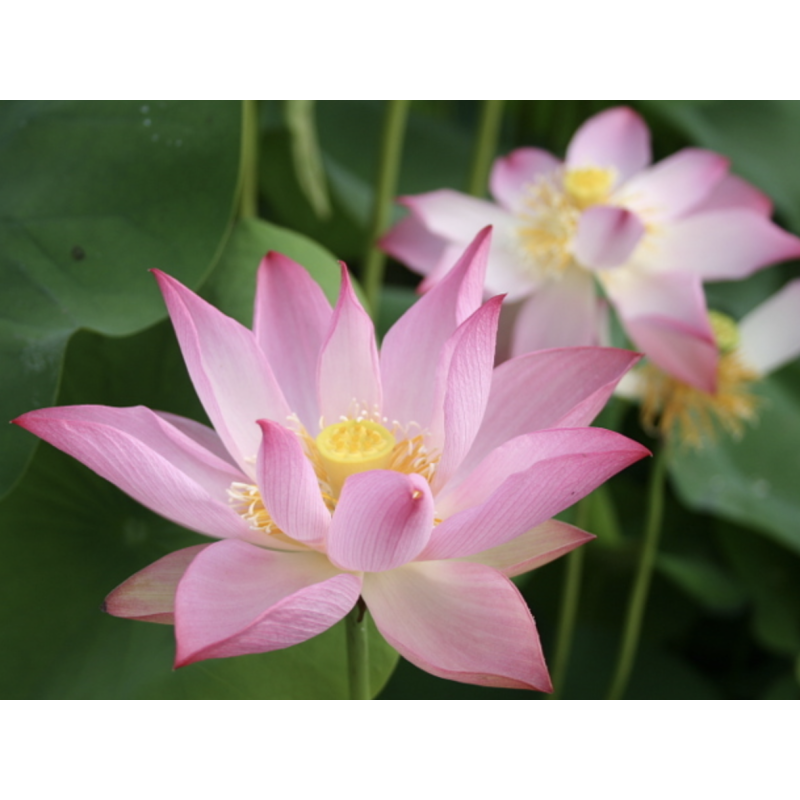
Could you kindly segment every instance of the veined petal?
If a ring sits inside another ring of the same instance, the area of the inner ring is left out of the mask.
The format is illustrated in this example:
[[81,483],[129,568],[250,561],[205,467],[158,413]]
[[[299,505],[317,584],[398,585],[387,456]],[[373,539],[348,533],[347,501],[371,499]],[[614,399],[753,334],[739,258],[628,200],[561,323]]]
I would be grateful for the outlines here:
[[430,538],[434,516],[433,500],[427,481],[418,475],[379,470],[375,470],[352,475],[346,480],[333,517],[328,540],[328,554],[332,562],[343,569],[375,572],[392,569],[408,562],[420,553]]
[[762,375],[766,375],[794,358],[800,353],[800,280],[794,280],[743,318],[739,324],[740,338],[740,352],[746,362],[758,370]]
[[339,573],[322,554],[314,553],[278,553],[235,541],[226,541],[213,544],[195,557],[178,585],[175,602],[175,617],[177,648],[175,666],[180,667],[200,660],[279,650],[309,639],[326,630],[345,616],[355,605],[361,589],[361,580],[357,575]]
[[640,116],[628,107],[617,107],[602,112],[592,117],[581,126],[570,141],[566,157],[566,166],[570,169],[581,167],[615,168],[617,175],[617,186],[648,165],[651,159],[650,134],[646,124]]
[[516,576],[540,567],[560,557],[581,545],[591,541],[595,536],[571,525],[557,520],[551,519],[537,526],[507,543],[481,552],[461,560],[482,564],[496,569],[508,577]]
[[492,452],[461,482],[437,496],[437,515],[447,517],[435,529],[430,542],[418,559],[426,560],[466,557],[506,543],[543,522],[577,501],[622,469],[650,453],[646,448],[616,433],[596,428],[540,430],[514,439]]
[[323,541],[330,526],[331,516],[321,496],[318,482],[312,464],[305,455],[296,434],[273,422],[263,420],[259,422],[263,433],[263,440],[257,461],[258,483],[264,505],[277,526],[291,538],[313,546]]
[[365,575],[363,595],[378,628],[386,640],[408,660],[433,675],[461,682],[490,686],[548,691],[552,689],[534,621],[525,602],[514,585],[497,571],[483,565],[459,562],[431,562],[410,564],[389,572]]
[[490,192],[506,210],[515,213],[521,209],[526,195],[531,185],[539,176],[554,172],[561,166],[561,161],[546,151],[536,148],[519,148],[495,161],[490,174]]
[[335,423],[341,418],[365,412],[381,411],[382,405],[382,393],[377,350],[373,323],[361,305],[353,290],[346,267],[342,264],[342,283],[339,298],[332,317],[330,330],[321,349],[318,366],[318,405],[326,426]]
[[710,193],[699,206],[694,209],[695,213],[716,210],[721,210],[738,208],[747,209],[766,217],[771,216],[773,209],[772,201],[767,195],[743,179],[733,174],[727,174],[714,187]]
[[244,475],[146,407],[114,408],[100,406],[70,406],[31,411],[14,421],[83,463],[148,508],[180,525],[214,537],[231,537],[262,541],[262,535],[252,530],[228,505],[227,490],[233,482],[246,480]]
[[483,422],[470,451],[458,471],[457,477],[464,477],[485,457],[498,446],[517,436],[546,428],[587,426],[603,407],[620,379],[642,356],[631,351],[609,348],[567,348],[528,353],[500,364],[494,371],[491,390]]
[[239,469],[235,461],[225,447],[219,435],[212,428],[190,419],[166,412],[154,410],[155,414],[196,442],[204,451],[208,451],[234,469],[239,473]]
[[652,237],[653,245],[647,252],[647,264],[656,270],[690,272],[706,280],[740,279],[767,265],[800,256],[800,239],[781,229],[760,213],[746,209],[735,208],[694,214],[674,222],[660,231],[660,235]]
[[254,460],[260,443],[260,433],[255,420],[265,418],[285,422],[290,410],[267,361],[250,331],[203,300],[174,279],[157,270],[153,270],[163,294],[193,384],[214,427],[244,472],[252,477]]
[[617,267],[623,264],[630,258],[643,236],[645,229],[641,220],[635,213],[617,206],[598,206],[589,207],[580,217],[575,244],[575,256],[581,264],[591,269],[607,269]]
[[433,413],[435,377],[442,349],[457,327],[480,307],[492,229],[486,228],[479,233],[456,264],[436,286],[418,300],[393,326],[384,337],[380,357],[384,396],[383,413],[391,420],[415,421],[425,428]]
[[193,560],[200,552],[211,545],[195,545],[169,554],[131,576],[108,595],[102,609],[113,616],[165,624],[174,624],[174,615],[175,595],[178,583]]
[[317,406],[316,383],[319,354],[331,321],[332,309],[322,290],[303,267],[285,256],[271,252],[262,261],[258,271],[254,316],[254,336],[270,365],[291,409],[295,412],[308,430],[313,430],[318,424],[320,413]]
[[427,275],[440,265],[448,245],[447,240],[431,232],[415,214],[411,213],[395,225],[379,240],[379,246],[388,254],[420,274]]
[[639,173],[627,182],[616,199],[624,205],[655,216],[659,219],[673,219],[681,216],[704,202],[726,175],[729,165],[729,159],[710,151],[694,148],[686,148]]

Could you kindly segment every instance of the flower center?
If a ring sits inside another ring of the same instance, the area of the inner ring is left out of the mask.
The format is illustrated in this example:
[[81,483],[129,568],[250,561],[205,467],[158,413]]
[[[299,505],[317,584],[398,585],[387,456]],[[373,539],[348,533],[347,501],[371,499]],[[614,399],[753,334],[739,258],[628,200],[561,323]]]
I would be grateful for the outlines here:
[[353,474],[371,470],[388,468],[396,443],[395,437],[381,424],[368,420],[355,420],[351,419],[325,427],[316,439],[317,450],[328,477],[331,490],[338,496],[346,478]]
[[720,312],[713,310],[709,310],[709,319],[716,342],[721,354],[726,354],[732,352],[738,347],[740,340],[740,336],[738,326],[734,319]]
[[604,203],[607,199],[614,181],[614,173],[610,168],[584,167],[566,171],[563,181],[565,190],[577,207],[582,210],[594,205]]

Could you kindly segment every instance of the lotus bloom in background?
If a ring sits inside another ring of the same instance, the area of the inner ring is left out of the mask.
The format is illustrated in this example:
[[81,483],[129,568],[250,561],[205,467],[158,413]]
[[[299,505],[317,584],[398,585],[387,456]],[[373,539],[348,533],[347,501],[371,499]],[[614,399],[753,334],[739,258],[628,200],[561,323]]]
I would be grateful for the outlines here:
[[550,518],[648,451],[617,433],[587,427],[637,356],[623,350],[584,348],[530,354],[493,368],[500,297],[481,304],[490,236],[483,230],[452,270],[389,330],[379,356],[373,327],[343,269],[341,294],[334,309],[304,269],[284,256],[269,254],[259,268],[253,332],[221,313],[172,278],[156,273],[193,382],[215,429],[148,408],[62,407],[28,412],[15,422],[75,457],[158,514],[220,541],[173,552],[132,577],[109,595],[105,609],[116,616],[175,624],[178,667],[200,660],[281,649],[314,637],[343,618],[362,596],[383,636],[407,659],[435,675],[476,684],[549,690],[550,683],[532,614],[509,577],[533,569],[588,541],[591,535]]
[[715,311],[709,312],[709,323],[714,333],[717,355],[714,371],[706,381],[715,385],[714,392],[706,392],[651,363],[645,363],[624,377],[619,387],[622,393],[641,402],[644,426],[678,443],[697,449],[714,440],[717,427],[738,439],[742,434],[746,423],[752,422],[757,418],[759,401],[755,384],[768,374],[800,354],[800,280],[795,280],[753,310],[737,323],[732,318]]
[[618,107],[599,113],[580,127],[569,144],[564,163],[539,148],[522,148],[495,162],[489,184],[496,203],[474,198],[446,189],[400,199],[411,213],[386,235],[381,244],[389,254],[426,276],[421,289],[428,290],[445,276],[464,246],[484,224],[493,224],[495,233],[486,276],[487,293],[506,293],[506,322],[512,327],[508,352],[511,356],[543,348],[604,343],[607,306],[597,293],[598,283],[634,345],[665,371],[702,390],[713,394],[717,351],[705,305],[701,282],[741,278],[771,263],[800,256],[800,240],[770,222],[771,203],[760,191],[729,173],[728,159],[707,150],[687,148],[651,167],[650,135],[645,122],[630,108]]

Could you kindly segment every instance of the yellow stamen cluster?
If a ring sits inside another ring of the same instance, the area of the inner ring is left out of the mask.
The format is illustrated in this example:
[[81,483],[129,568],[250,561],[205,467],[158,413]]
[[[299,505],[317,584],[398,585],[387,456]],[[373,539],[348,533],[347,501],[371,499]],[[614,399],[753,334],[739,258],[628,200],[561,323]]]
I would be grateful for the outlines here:
[[563,180],[564,188],[577,207],[582,210],[594,205],[605,203],[608,199],[615,177],[613,170],[607,168],[589,167],[567,170]]

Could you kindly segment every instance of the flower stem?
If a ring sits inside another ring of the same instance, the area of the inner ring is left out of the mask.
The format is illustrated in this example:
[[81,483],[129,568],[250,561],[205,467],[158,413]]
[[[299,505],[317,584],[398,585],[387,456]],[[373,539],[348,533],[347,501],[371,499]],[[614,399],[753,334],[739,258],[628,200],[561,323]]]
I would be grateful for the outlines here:
[[608,699],[623,699],[637,651],[645,609],[659,542],[663,519],[663,515],[666,469],[666,449],[663,445],[656,450],[652,464],[648,494],[648,513],[638,570],[630,596],[622,642],[614,675],[608,695]]
[[367,609],[361,597],[358,602],[346,618],[346,637],[348,657],[348,670],[350,699],[357,700],[372,700],[369,683],[369,656],[367,626]]
[[373,214],[364,264],[363,281],[366,298],[374,320],[377,318],[386,255],[377,247],[377,241],[389,223],[393,200],[395,195],[410,102],[406,100],[396,100],[387,102],[381,143],[380,156],[373,208]]
[[496,153],[504,102],[500,100],[486,100],[482,103],[478,132],[473,151],[469,178],[467,186],[467,193],[477,197],[483,197],[486,190],[491,163]]
[[258,217],[258,112],[257,101],[251,100],[244,100],[243,105],[241,158],[239,187],[240,191],[239,208],[239,218],[245,219]]

